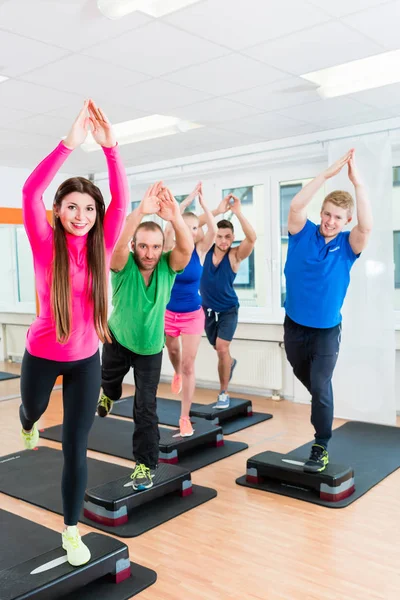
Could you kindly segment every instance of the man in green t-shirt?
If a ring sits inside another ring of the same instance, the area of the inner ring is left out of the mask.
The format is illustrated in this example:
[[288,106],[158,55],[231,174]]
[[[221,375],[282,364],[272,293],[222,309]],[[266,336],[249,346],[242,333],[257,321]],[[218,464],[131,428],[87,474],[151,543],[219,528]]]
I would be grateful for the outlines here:
[[[127,217],[125,226],[112,255],[111,264],[112,297],[113,311],[109,320],[112,343],[104,343],[102,355],[102,383],[103,393],[98,403],[98,414],[103,417],[109,413],[114,402],[120,398],[122,393],[122,382],[130,367],[134,368],[135,391],[133,417],[135,425],[133,436],[133,454],[137,464],[131,476],[133,489],[147,489],[153,485],[152,478],[158,463],[159,449],[159,434],[156,407],[156,394],[161,372],[162,352],[165,340],[164,329],[164,315],[176,274],[184,269],[189,262],[194,248],[192,236],[181,215],[178,203],[167,188],[160,182],[149,188],[139,206]],[[164,235],[160,226],[154,222],[141,222],[143,217],[154,213],[171,224],[175,231],[176,245],[172,251],[163,253]]]

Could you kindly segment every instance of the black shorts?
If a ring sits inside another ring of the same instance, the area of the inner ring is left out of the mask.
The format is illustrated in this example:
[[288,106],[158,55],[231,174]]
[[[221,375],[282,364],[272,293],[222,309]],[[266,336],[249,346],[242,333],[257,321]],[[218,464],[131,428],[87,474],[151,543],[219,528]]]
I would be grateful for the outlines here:
[[228,341],[232,341],[238,324],[238,305],[226,311],[221,312],[217,312],[203,306],[203,309],[205,313],[205,330],[207,338],[211,345],[215,347],[217,338]]

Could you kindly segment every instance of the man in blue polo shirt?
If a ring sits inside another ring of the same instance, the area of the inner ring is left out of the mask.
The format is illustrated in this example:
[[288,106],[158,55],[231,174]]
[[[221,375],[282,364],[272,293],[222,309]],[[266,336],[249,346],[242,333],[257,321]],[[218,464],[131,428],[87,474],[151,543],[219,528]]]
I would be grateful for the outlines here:
[[[329,461],[327,446],[332,435],[333,407],[332,377],[338,356],[341,332],[341,310],[350,280],[350,271],[354,263],[367,244],[372,227],[372,213],[366,192],[355,165],[354,148],[306,185],[292,200],[288,220],[289,242],[287,259],[285,267],[286,287],[284,338],[286,354],[296,376],[311,393],[311,422],[315,430],[315,442],[312,447],[310,456],[304,467],[305,472],[319,472],[325,469]],[[318,226],[307,219],[307,207],[314,195],[328,179],[339,173],[346,164],[349,178],[355,189],[358,224],[350,231],[342,231],[351,220],[354,204],[352,196],[345,191],[332,191],[324,200],[321,211],[321,222]]]

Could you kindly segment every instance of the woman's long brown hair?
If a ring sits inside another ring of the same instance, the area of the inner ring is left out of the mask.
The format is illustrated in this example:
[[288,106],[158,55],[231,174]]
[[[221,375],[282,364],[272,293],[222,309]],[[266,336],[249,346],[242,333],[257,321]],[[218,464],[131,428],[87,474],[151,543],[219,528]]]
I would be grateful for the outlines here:
[[[60,209],[63,199],[72,192],[76,192],[89,194],[95,202],[96,208],[96,220],[87,237],[87,260],[88,274],[87,291],[93,303],[94,311],[94,323],[97,334],[101,341],[111,341],[110,334],[107,323],[108,297],[108,284],[106,274],[106,261],[103,226],[105,211],[105,205],[101,190],[90,181],[81,177],[76,177],[65,180],[59,187],[54,198],[54,208]],[[65,230],[59,218],[54,214],[53,219],[53,245],[54,249],[52,269],[51,292],[51,305],[56,328],[57,342],[66,343],[70,339],[72,319],[71,308],[71,292],[68,251]]]

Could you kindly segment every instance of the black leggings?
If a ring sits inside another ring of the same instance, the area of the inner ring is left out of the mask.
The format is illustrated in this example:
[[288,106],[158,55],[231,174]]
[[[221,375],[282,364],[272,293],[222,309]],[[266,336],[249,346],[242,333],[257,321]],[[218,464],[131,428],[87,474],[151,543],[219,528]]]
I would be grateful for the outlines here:
[[47,409],[51,393],[58,375],[63,375],[63,406],[64,414],[63,423],[62,446],[64,457],[64,465],[62,477],[62,494],[65,525],[76,525],[82,508],[87,482],[87,462],[86,458],[88,434],[93,423],[100,390],[101,374],[99,352],[88,358],[69,362],[61,362],[35,357],[25,351],[22,363],[21,376],[21,395],[20,418],[23,429],[29,431]]

